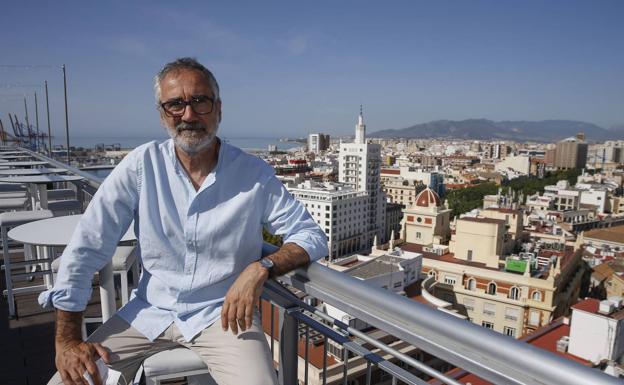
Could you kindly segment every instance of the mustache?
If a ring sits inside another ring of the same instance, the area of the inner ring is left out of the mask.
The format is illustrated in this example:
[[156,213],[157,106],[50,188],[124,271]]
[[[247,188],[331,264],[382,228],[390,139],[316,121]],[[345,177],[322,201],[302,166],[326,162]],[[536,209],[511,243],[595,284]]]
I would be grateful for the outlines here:
[[176,131],[179,133],[179,132],[187,130],[192,131],[204,131],[207,129],[206,128],[202,123],[198,122],[186,123],[188,122],[182,122],[175,126]]

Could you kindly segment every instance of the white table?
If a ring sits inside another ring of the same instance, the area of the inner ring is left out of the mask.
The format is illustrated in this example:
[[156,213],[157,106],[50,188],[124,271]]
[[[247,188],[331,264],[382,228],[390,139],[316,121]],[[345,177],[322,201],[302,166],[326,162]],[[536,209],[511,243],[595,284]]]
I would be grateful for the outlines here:
[[[26,168],[15,168],[13,169],[0,169],[0,176],[21,176],[34,175],[49,174],[62,172],[67,170],[62,169],[39,168],[28,169]],[[57,171],[61,170],[63,171]]]
[[14,161],[12,162],[8,161],[6,162],[2,162],[1,164],[2,166],[11,167],[26,167],[39,166],[48,164],[48,162],[42,161]]
[[[83,214],[76,215],[57,217],[37,221],[18,226],[12,229],[8,233],[8,237],[20,243],[28,244],[36,246],[41,246],[43,249],[43,258],[48,259],[50,255],[49,250],[50,247],[65,247],[69,242]],[[116,310],[112,262],[110,262],[99,271],[100,287],[100,297],[102,308],[102,317],[104,321],[108,320]],[[132,223],[128,230],[122,237],[120,241],[128,241],[137,240],[134,231],[134,226]]]
[[[26,175],[22,176],[18,176],[0,177],[0,183],[8,183],[29,184],[32,198],[38,197],[39,202],[41,209],[47,209],[47,191],[46,184],[56,182],[72,182],[81,180],[85,178],[79,176],[65,175]],[[33,209],[35,206],[36,201],[33,201]]]
[[21,155],[6,155],[0,154],[0,158],[11,161],[12,160],[28,159],[32,159],[34,158],[30,155],[25,155],[27,154]]

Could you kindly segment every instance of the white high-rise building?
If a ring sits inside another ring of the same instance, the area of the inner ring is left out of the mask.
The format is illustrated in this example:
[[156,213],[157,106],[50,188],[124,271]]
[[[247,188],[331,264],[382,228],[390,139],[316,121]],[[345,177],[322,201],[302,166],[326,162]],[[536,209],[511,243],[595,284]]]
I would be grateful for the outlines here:
[[368,193],[368,220],[365,237],[366,241],[365,247],[371,246],[376,235],[380,243],[386,242],[384,233],[386,202],[385,195],[381,189],[380,177],[381,155],[381,144],[366,143],[366,129],[361,108],[355,130],[355,143],[341,143],[339,159],[339,182],[349,184],[358,191],[364,191]]
[[316,134],[310,134],[308,138],[308,151],[317,154],[328,149],[330,142],[330,136],[325,134],[319,133]]
[[289,192],[304,205],[313,218],[324,231],[328,239],[329,259],[331,260],[358,252],[366,248],[367,237],[368,207],[369,202],[367,193],[363,191],[357,191],[349,185],[337,183],[316,183],[308,180],[294,187],[288,187]]

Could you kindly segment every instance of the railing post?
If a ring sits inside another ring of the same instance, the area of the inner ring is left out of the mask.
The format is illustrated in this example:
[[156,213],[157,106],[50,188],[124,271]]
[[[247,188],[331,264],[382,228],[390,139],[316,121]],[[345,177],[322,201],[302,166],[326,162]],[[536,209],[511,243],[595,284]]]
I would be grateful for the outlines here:
[[293,316],[289,314],[288,309],[280,309],[279,316],[280,334],[279,349],[279,385],[287,385],[298,384],[298,322]]

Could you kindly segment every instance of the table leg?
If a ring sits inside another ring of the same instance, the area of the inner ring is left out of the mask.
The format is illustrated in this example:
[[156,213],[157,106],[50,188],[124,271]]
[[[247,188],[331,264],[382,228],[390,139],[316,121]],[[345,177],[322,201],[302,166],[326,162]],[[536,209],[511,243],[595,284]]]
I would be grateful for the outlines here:
[[37,186],[33,184],[29,184],[28,186],[28,190],[31,200],[31,208],[32,210],[36,210],[37,209],[36,204],[37,202],[38,190]]
[[[45,246],[38,247],[41,251],[42,256],[44,260],[48,260],[51,256],[52,254],[50,248]],[[52,287],[53,285],[53,280],[51,274],[45,274],[43,277],[44,283],[48,289]],[[50,270],[51,268],[51,262],[45,262],[42,267],[42,270]]]
[[47,188],[46,184],[41,184],[36,187],[38,187],[39,195],[38,193],[40,208],[43,209],[47,209],[48,207],[47,192]]
[[115,293],[114,286],[113,271],[112,262],[108,262],[99,272],[100,288],[100,298],[102,310],[102,318],[105,323],[116,311]]

